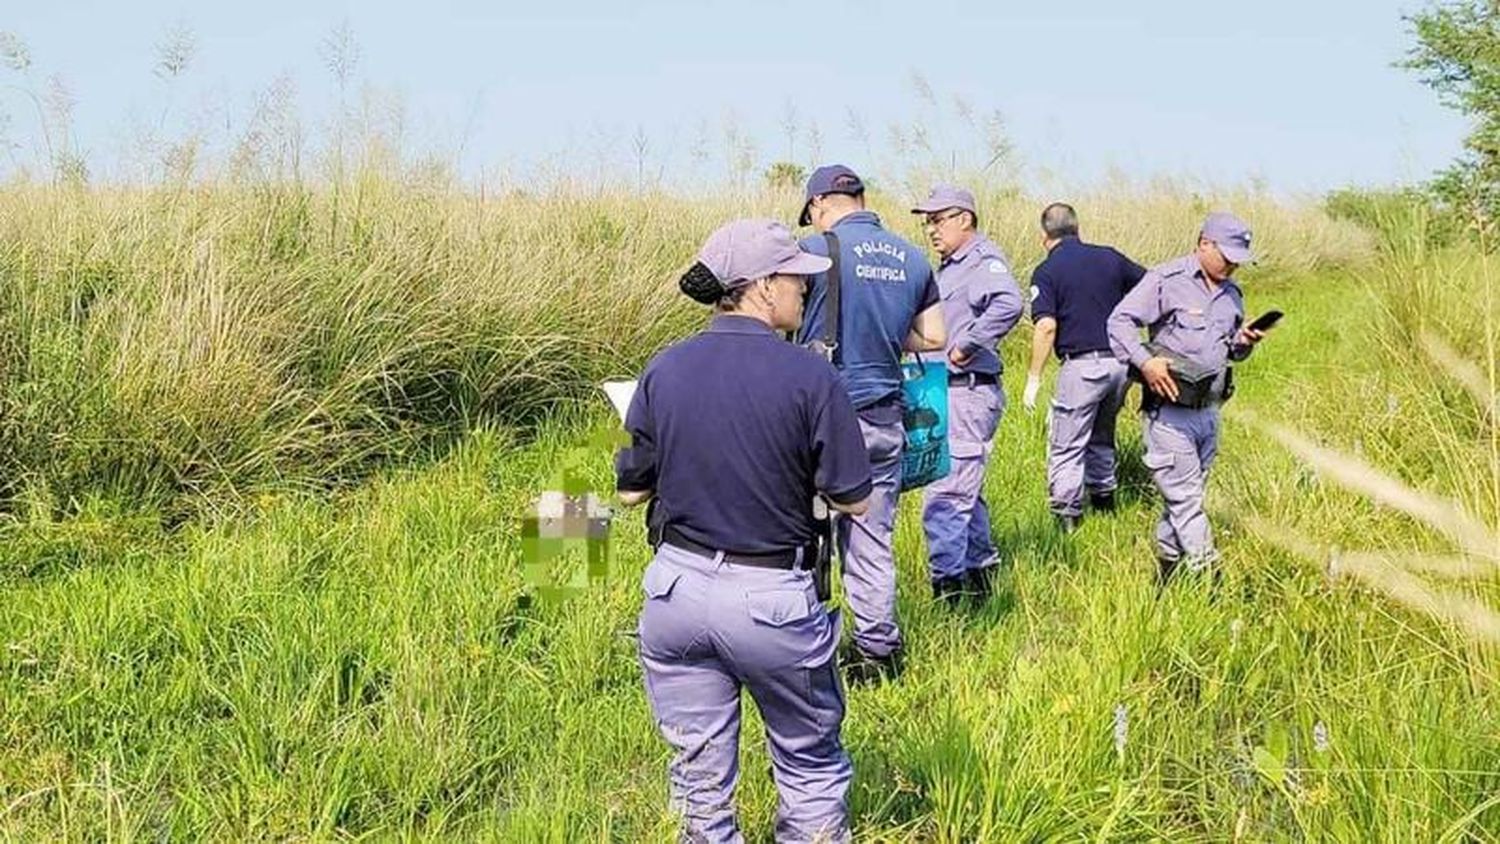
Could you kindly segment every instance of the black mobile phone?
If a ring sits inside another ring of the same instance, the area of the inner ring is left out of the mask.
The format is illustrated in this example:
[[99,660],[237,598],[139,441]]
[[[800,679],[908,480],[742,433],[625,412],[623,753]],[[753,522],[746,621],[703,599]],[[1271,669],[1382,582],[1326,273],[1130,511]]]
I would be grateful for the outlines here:
[[1273,309],[1266,312],[1257,318],[1246,327],[1256,331],[1265,331],[1275,326],[1284,315],[1282,311]]

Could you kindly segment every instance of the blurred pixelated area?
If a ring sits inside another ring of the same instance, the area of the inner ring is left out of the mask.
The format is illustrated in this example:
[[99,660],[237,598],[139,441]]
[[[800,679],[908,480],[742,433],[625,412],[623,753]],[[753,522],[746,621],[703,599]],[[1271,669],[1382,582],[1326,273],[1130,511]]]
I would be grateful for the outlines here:
[[590,487],[586,470],[593,462],[611,458],[615,449],[629,444],[629,437],[621,428],[593,437],[586,447],[568,450],[546,488],[536,496],[521,521],[523,579],[528,591],[522,598],[522,606],[536,602],[557,603],[579,595],[607,580],[610,571],[612,510],[605,504],[605,493]]

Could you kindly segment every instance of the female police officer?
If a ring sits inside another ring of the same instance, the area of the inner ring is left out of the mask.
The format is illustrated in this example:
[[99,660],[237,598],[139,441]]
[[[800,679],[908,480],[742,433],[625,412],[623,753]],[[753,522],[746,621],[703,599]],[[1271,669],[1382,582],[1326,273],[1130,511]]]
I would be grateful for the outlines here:
[[856,415],[833,367],[816,353],[784,341],[774,332],[794,330],[800,324],[805,276],[828,269],[829,259],[800,251],[787,228],[770,220],[742,220],[722,226],[707,240],[682,289],[718,309],[706,331],[661,351],[645,368],[625,419],[633,444],[616,455],[617,490],[628,505],[654,497],[661,543],[643,578],[646,596],[639,623],[639,647],[648,699],[663,736],[677,750],[668,770],[672,807],[682,815],[688,841],[740,841],[733,803],[737,772],[741,686],[747,687],[763,716],[779,797],[776,832],[778,841],[845,840],[848,836],[846,795],[852,771],[839,737],[845,705],[834,662],[840,623],[817,599],[811,572],[815,525],[811,504],[817,492],[843,513],[863,513],[871,487],[870,467]]

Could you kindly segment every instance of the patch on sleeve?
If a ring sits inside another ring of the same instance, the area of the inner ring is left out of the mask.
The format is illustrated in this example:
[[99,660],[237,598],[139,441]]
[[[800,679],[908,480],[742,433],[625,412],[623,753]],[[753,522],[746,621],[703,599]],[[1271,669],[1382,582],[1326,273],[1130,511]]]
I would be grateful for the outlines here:
[[1004,263],[998,260],[992,260],[988,265],[989,272],[995,274],[999,274],[1007,272],[1007,268]]

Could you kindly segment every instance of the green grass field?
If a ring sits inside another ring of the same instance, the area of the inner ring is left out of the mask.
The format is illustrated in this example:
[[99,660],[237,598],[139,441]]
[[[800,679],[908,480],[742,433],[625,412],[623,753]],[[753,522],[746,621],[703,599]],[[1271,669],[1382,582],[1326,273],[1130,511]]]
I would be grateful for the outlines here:
[[[16,840],[433,838],[514,841],[674,840],[665,805],[666,751],[647,712],[632,640],[647,552],[637,511],[616,518],[614,569],[605,588],[564,604],[523,608],[519,519],[568,453],[615,424],[592,381],[633,371],[656,347],[701,325],[704,314],[673,294],[671,274],[717,221],[733,213],[786,213],[786,197],[690,206],[668,200],[509,198],[488,204],[382,195],[375,190],[340,222],[327,197],[73,196],[27,189],[1,199],[5,412],[0,428],[10,512],[0,534],[0,836]],[[1279,306],[1289,317],[1241,371],[1209,497],[1227,571],[1220,591],[1186,581],[1157,597],[1150,534],[1156,508],[1133,419],[1123,421],[1124,506],[1065,541],[1053,533],[1043,497],[1045,417],[1019,409],[1026,330],[1006,340],[1008,409],[998,435],[986,490],[1007,569],[986,608],[957,614],[929,602],[916,497],[905,499],[897,533],[909,670],[897,684],[851,690],[844,738],[857,768],[852,807],[858,840],[1500,841],[1500,546],[1500,471],[1494,403],[1500,322],[1492,262],[1477,250],[1431,251],[1409,220],[1374,238],[1306,209],[1228,197],[1264,235],[1267,263],[1242,274],[1251,312]],[[1088,238],[1118,243],[1149,263],[1186,251],[1203,199],[1119,198],[1081,203]],[[749,839],[768,842],[775,799],[757,718],[746,719],[739,806]],[[1029,201],[990,198],[986,223],[1025,269],[1037,259]],[[1391,476],[1338,483],[1283,447],[1276,424]],[[1458,504],[1479,530],[1401,512],[1378,484]],[[1362,552],[1387,555],[1408,580],[1357,576]],[[583,467],[599,490],[611,488],[610,454],[595,448]],[[1456,350],[1472,369],[1444,362],[1431,337]]]

